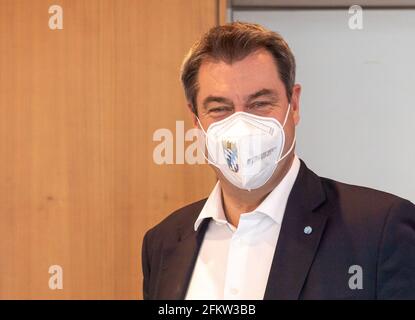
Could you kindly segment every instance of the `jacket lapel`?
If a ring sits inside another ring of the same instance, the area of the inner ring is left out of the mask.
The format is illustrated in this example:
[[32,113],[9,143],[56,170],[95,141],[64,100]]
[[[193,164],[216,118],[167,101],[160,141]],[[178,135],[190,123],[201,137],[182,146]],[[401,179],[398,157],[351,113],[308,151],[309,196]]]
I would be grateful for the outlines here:
[[177,300],[181,300],[185,298],[186,293],[201,245],[210,219],[204,219],[198,229],[194,232],[193,225],[196,218],[191,221],[192,225],[184,224],[177,231],[177,238],[163,250],[162,272],[158,287],[158,293],[156,299],[164,299],[168,300],[172,299]]
[[[266,288],[264,299],[298,299],[317,250],[326,222],[330,209],[329,205],[326,203],[322,205],[326,198],[324,190],[321,184],[320,178],[305,166],[304,162],[301,161],[301,167],[297,178],[289,197],[283,221]],[[304,229],[311,226],[311,233],[310,228]]]

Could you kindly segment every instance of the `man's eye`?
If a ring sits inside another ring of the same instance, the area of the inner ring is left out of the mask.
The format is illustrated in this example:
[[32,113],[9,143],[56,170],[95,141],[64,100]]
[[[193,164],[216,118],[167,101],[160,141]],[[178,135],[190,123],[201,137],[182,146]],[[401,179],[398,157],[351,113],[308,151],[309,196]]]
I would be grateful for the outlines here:
[[217,107],[209,109],[209,113],[215,113],[227,111],[229,109],[226,107]]
[[257,101],[259,102],[254,102],[251,106],[251,107],[256,108],[264,107],[270,105],[270,102],[266,101]]

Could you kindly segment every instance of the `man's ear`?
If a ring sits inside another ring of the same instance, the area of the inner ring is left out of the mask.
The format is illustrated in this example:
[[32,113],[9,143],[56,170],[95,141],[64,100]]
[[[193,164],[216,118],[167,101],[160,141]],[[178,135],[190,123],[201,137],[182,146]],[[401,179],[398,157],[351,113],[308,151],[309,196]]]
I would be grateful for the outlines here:
[[299,84],[295,84],[293,87],[291,102],[291,109],[292,111],[294,124],[296,125],[299,123],[300,119],[300,101],[301,89],[301,85]]
[[195,114],[191,103],[187,103],[187,106],[191,114],[192,121],[194,128],[198,128],[199,126],[198,127],[198,122],[197,118]]

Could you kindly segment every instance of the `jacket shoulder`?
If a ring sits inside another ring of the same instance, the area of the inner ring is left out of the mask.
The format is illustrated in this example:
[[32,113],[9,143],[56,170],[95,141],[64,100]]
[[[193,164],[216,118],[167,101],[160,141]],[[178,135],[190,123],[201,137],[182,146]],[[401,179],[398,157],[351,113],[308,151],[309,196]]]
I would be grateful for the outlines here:
[[382,228],[389,214],[393,213],[393,208],[402,206],[410,208],[414,206],[411,202],[396,195],[386,192],[367,187],[349,184],[326,178],[320,178],[328,200],[334,208],[335,216],[341,216],[344,222],[348,222],[358,227],[367,227],[371,226],[371,230]]
[[400,197],[396,195],[383,191],[368,187],[350,184],[346,183],[323,177],[320,178],[325,189],[329,195],[334,196],[340,201],[344,201],[356,206],[366,204],[373,208],[374,207],[380,208],[385,207],[390,208],[394,203],[399,202],[406,202],[407,200]]

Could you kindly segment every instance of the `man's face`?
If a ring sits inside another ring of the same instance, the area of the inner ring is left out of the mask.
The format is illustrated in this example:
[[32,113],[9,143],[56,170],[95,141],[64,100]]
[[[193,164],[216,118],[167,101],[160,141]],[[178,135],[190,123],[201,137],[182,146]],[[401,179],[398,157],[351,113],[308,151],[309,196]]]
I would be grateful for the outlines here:
[[[278,70],[272,55],[266,49],[259,49],[241,60],[232,64],[228,64],[222,61],[205,61],[200,67],[198,76],[199,90],[197,98],[197,108],[199,120],[206,132],[211,123],[224,119],[237,111],[242,111],[260,116],[276,118],[282,125],[288,108],[288,101],[284,84],[280,78]],[[283,154],[289,149],[294,137],[295,126],[299,121],[299,98],[301,89],[300,85],[295,85],[291,99],[291,109],[284,128],[286,139]],[[195,116],[193,121],[197,126],[197,120]]]

